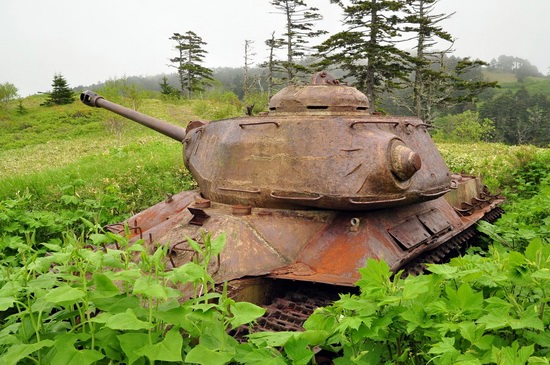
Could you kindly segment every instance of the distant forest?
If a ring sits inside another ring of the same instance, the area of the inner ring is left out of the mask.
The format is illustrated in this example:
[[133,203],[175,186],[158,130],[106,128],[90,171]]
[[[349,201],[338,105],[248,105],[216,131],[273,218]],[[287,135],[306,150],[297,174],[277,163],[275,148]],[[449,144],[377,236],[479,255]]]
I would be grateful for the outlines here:
[[[502,55],[497,58],[492,59],[488,65],[478,69],[473,73],[493,73],[512,74],[515,78],[517,82],[522,83],[528,77],[547,77],[537,69],[537,67],[531,64],[528,60],[513,56]],[[242,100],[244,95],[243,81],[243,67],[219,67],[213,69],[213,77],[215,81],[210,89],[219,88],[234,93],[238,98]],[[167,77],[167,82],[172,85],[176,85],[179,83],[177,71],[172,73],[144,76],[127,76],[123,77],[127,83],[136,85],[138,89],[160,92],[163,77]],[[261,67],[254,67],[249,69],[249,73],[256,81],[256,88],[261,91],[267,89],[266,74],[266,69]],[[87,89],[99,89],[105,87],[105,82],[88,85],[80,85],[72,88],[76,92]],[[340,70],[332,70],[331,73],[338,78],[344,73]],[[449,59],[457,59],[454,56]],[[304,84],[308,80],[303,80]]]
[[[544,75],[533,65],[528,60],[512,56],[502,55],[490,61],[487,65],[475,67],[469,70],[465,77],[472,79],[495,81],[497,87],[486,89],[474,100],[451,104],[446,108],[441,110],[433,123],[437,130],[434,134],[444,139],[458,141],[472,141],[479,140],[504,142],[510,144],[521,144],[528,143],[546,147],[550,142],[550,77]],[[205,89],[204,97],[213,92],[232,93],[244,102],[243,68],[233,67],[221,67],[213,69],[213,82]],[[132,76],[124,77],[124,82],[140,90],[160,93],[163,80],[172,85],[178,85],[178,73],[174,73],[149,76]],[[397,115],[413,115],[412,111],[398,103],[409,91],[400,89],[380,95],[379,108],[385,113]],[[265,68],[253,67],[248,70],[248,77],[256,81],[254,88],[258,93],[265,93],[267,85]],[[72,88],[78,92],[85,89],[103,89],[108,82]],[[342,70],[331,70],[336,79],[344,75]],[[458,63],[462,59],[452,56],[447,59],[448,63]],[[303,83],[309,82],[304,78]]]

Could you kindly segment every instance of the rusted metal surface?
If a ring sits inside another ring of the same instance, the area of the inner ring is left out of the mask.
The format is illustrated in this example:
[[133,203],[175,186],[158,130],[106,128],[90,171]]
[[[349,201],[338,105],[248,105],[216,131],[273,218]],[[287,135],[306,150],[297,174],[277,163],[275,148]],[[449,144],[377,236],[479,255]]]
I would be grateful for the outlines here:
[[[289,115],[284,117],[263,117],[266,123],[251,122],[249,118],[236,119],[211,123],[206,128],[192,130],[187,137],[185,153],[186,163],[199,184],[202,194],[210,200],[227,204],[239,204],[271,208],[293,208],[308,207],[343,210],[368,210],[405,205],[437,198],[450,189],[450,174],[425,127],[414,127],[422,123],[415,119],[400,117],[365,116],[361,124],[359,119],[351,116],[311,116],[305,120],[301,116]],[[330,88],[338,86],[324,86]]]
[[[359,278],[357,269],[363,266],[368,258],[385,260],[394,271],[405,268],[416,259],[429,251],[433,251],[471,228],[474,223],[482,219],[501,203],[503,199],[493,198],[467,216],[459,215],[444,197],[429,201],[406,206],[381,210],[352,212],[319,210],[293,210],[241,207],[245,212],[235,214],[235,206],[215,203],[206,208],[193,208],[198,196],[198,192],[187,192],[187,194],[175,195],[170,204],[163,202],[128,220],[129,226],[138,222],[143,236],[152,239],[154,248],[158,243],[171,244],[178,241],[178,249],[171,257],[171,265],[179,266],[191,260],[194,254],[184,237],[200,241],[204,231],[215,235],[225,231],[227,238],[226,247],[217,261],[211,263],[216,283],[245,277],[266,275],[272,278],[323,283],[352,287]],[[202,217],[198,226],[195,221],[198,216]],[[470,179],[463,179],[459,184],[466,183]],[[170,210],[170,205],[176,208]]]

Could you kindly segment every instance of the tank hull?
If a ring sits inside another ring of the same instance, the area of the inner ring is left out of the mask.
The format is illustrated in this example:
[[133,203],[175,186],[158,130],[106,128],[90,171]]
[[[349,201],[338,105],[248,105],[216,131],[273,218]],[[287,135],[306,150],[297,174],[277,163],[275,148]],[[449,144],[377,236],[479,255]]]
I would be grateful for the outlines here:
[[[360,278],[357,269],[364,266],[368,258],[386,261],[393,271],[407,270],[409,264],[422,255],[435,250],[463,232],[469,231],[476,222],[482,219],[502,203],[502,198],[486,195],[481,189],[478,178],[455,176],[455,190],[439,198],[402,207],[368,211],[291,210],[266,208],[241,209],[244,207],[211,202],[209,207],[201,207],[205,201],[198,191],[183,192],[138,214],[126,221],[133,239],[143,238],[153,250],[159,243],[168,245],[172,255],[168,265],[177,267],[191,260],[193,254],[186,240],[186,236],[201,242],[203,232],[208,232],[215,236],[225,231],[226,237],[226,246],[220,257],[212,261],[210,271],[217,283],[243,278],[263,276],[272,278],[313,282],[342,286],[352,286]],[[465,210],[463,206],[473,206],[471,210]]]

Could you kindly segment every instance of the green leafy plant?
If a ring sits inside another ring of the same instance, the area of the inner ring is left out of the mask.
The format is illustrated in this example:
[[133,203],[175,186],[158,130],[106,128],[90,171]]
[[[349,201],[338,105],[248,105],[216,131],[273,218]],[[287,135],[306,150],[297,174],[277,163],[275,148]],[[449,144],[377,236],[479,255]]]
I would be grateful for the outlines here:
[[337,354],[334,364],[519,364],[534,363],[547,364],[550,357],[550,344],[547,330],[550,323],[550,311],[547,304],[550,287],[550,246],[544,245],[539,241],[532,241],[524,255],[516,252],[494,251],[490,257],[471,255],[456,259],[445,265],[431,265],[429,269],[433,274],[402,279],[399,275],[392,276],[386,263],[369,260],[365,269],[360,270],[362,278],[358,283],[360,294],[343,296],[331,306],[319,309],[309,318],[305,325],[307,331],[326,331],[329,335],[322,347]]
[[[45,244],[50,253],[44,256],[25,256],[21,267],[4,267],[1,272],[0,309],[4,315],[4,324],[0,332],[0,363],[11,364],[17,363],[96,364],[118,363],[135,364],[161,362],[190,362],[202,364],[226,364],[235,357],[240,344],[228,334],[228,330],[253,321],[264,313],[263,309],[248,303],[237,303],[222,293],[207,291],[183,301],[185,287],[199,283],[213,283],[205,269],[206,264],[190,262],[173,270],[166,270],[166,246],[161,246],[149,254],[140,241],[131,244],[123,237],[108,232],[91,234],[89,243],[84,242],[82,238],[67,234],[62,242]],[[222,250],[225,240],[224,235],[213,239],[205,234],[205,248],[196,247],[207,257]],[[21,243],[18,250],[25,252],[33,249]]]

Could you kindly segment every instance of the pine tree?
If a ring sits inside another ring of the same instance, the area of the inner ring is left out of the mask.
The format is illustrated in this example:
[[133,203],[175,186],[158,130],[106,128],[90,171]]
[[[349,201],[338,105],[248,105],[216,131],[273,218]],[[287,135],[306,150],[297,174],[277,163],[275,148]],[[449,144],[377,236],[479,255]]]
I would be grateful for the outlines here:
[[251,85],[250,74],[250,69],[254,63],[251,58],[256,54],[252,51],[252,47],[253,41],[251,40],[245,40],[244,55],[243,78],[243,100],[247,101],[250,90]]
[[310,40],[328,32],[321,30],[314,30],[314,23],[322,19],[322,16],[318,13],[318,9],[313,7],[308,7],[304,0],[271,0],[271,4],[285,17],[285,30],[281,46],[286,46],[286,61],[279,62],[286,72],[286,82],[289,84],[295,84],[298,80],[300,75],[306,73],[310,73],[310,69],[301,63],[304,59],[311,49],[309,45]]
[[282,84],[282,80],[279,79],[275,76],[278,74],[284,72],[284,70],[281,66],[281,64],[276,58],[275,52],[283,46],[284,40],[279,38],[275,38],[275,31],[273,31],[270,39],[266,40],[265,43],[268,46],[269,52],[268,60],[259,66],[266,69],[267,69],[267,98],[269,101],[274,92],[275,87]]
[[[458,113],[463,112],[476,100],[477,96],[487,88],[495,87],[497,83],[485,81],[480,71],[481,67],[488,64],[479,60],[462,59],[450,56],[452,52],[453,37],[441,27],[441,23],[454,14],[434,14],[434,8],[439,0],[409,0],[407,3],[408,7],[404,9],[407,14],[405,19],[408,24],[403,28],[416,42],[416,54],[411,60],[412,77],[408,83],[409,91],[398,103],[423,120],[426,124],[431,124],[438,114],[453,109]],[[446,48],[442,49],[435,48],[444,45],[443,41],[447,42]]]
[[202,47],[206,45],[198,35],[191,31],[188,31],[184,34],[174,33],[170,39],[175,41],[178,44],[174,47],[178,52],[178,56],[170,59],[170,62],[175,63],[171,66],[176,68],[179,75],[181,95],[190,98],[193,92],[197,92],[204,91],[204,86],[208,84],[212,79],[212,70],[201,65],[205,55],[207,53]]
[[411,57],[408,53],[398,48],[396,44],[402,34],[403,19],[402,15],[405,5],[405,1],[387,0],[351,0],[345,4],[341,1],[333,0],[344,10],[345,18],[343,24],[347,29],[332,36],[316,48],[323,59],[320,65],[325,66],[338,66],[347,73],[343,77],[353,79],[355,86],[369,97],[370,109],[374,111],[377,97],[384,91],[390,91],[400,87],[402,83],[409,77],[409,67]]
[[161,94],[168,96],[177,95],[179,94],[176,88],[169,84],[166,76],[163,76],[162,78],[162,82],[160,83],[159,84],[161,90]]
[[434,67],[446,53],[450,51],[450,47],[442,51],[433,49],[434,46],[442,44],[436,41],[441,40],[449,42],[451,46],[454,41],[451,35],[442,29],[440,23],[454,14],[433,14],[434,7],[440,0],[412,0],[408,3],[406,20],[409,24],[404,30],[413,34],[416,41],[416,55],[413,61],[413,76],[412,80],[413,98],[412,105],[408,105],[409,109],[418,117],[427,122],[431,122],[432,118],[429,112],[433,107],[426,104],[433,99],[426,93],[430,88],[429,82],[433,81],[434,78],[445,78],[446,76],[439,67]]
[[46,106],[59,105],[63,105],[73,103],[75,100],[74,94],[69,87],[67,82],[64,77],[60,74],[55,74],[52,85],[52,91],[49,93],[48,98],[42,105]]

